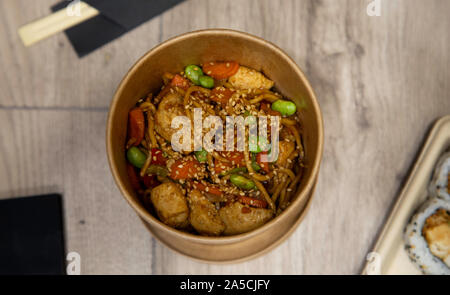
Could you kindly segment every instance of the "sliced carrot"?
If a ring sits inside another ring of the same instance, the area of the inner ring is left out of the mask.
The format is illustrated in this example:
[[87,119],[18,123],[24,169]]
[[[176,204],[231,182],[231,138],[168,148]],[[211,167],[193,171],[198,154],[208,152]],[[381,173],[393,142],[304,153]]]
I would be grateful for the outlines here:
[[214,170],[216,174],[220,174],[221,173],[230,170],[232,167],[232,165],[225,162],[222,162],[218,160],[215,160],[214,163]]
[[171,86],[175,86],[183,89],[186,90],[190,87],[190,85],[189,81],[180,75],[178,74],[176,74],[173,79],[172,79],[170,84]]
[[191,179],[195,177],[197,173],[201,172],[201,164],[196,160],[190,160],[186,161],[185,159],[176,160],[173,165],[172,163],[170,177],[171,178],[175,180],[186,179]]
[[259,208],[267,208],[268,205],[266,201],[257,199],[255,198],[244,196],[239,196],[238,199],[241,203],[251,206]]
[[140,144],[144,137],[145,129],[145,120],[143,112],[140,108],[135,108],[129,112],[129,116],[128,135],[130,139],[134,139],[132,146],[137,146]]
[[141,188],[141,187],[138,175],[135,169],[135,167],[128,163],[127,164],[127,172],[132,186],[134,190],[140,190]]
[[211,94],[209,98],[213,101],[218,102],[216,103],[226,104],[233,94],[235,92],[231,90],[231,89],[223,87],[217,87],[211,91]]
[[239,167],[245,166],[245,161],[244,152],[234,151],[232,152],[224,152],[223,155],[225,157],[231,161],[233,165],[235,165]]
[[203,191],[219,196],[221,196],[223,193],[220,189],[212,185],[206,185],[202,183],[198,182],[199,183],[191,182],[192,187],[201,191]]
[[269,163],[262,160],[263,155],[268,155],[268,152],[261,152],[259,153],[258,153],[256,158],[257,162],[262,169],[267,173],[269,173],[270,172]]
[[240,66],[237,62],[230,61],[228,62],[210,62],[203,65],[203,72],[207,75],[212,77],[217,80],[221,80],[226,79],[234,75],[238,71]]
[[234,167],[242,167],[246,166],[245,162],[245,158],[243,152],[233,151],[231,152],[220,152],[221,156],[229,160],[231,162],[230,163],[217,160],[215,160],[215,172],[218,174],[231,169]]

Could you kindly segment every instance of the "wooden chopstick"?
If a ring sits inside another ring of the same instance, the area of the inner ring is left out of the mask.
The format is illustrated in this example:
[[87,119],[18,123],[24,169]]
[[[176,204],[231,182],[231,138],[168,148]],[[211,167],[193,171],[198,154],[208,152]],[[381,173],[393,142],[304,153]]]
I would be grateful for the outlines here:
[[29,46],[58,33],[63,31],[87,20],[99,14],[98,10],[82,1],[79,1],[79,15],[69,15],[67,9],[62,9],[48,16],[25,25],[19,28],[18,32],[21,39],[25,46]]

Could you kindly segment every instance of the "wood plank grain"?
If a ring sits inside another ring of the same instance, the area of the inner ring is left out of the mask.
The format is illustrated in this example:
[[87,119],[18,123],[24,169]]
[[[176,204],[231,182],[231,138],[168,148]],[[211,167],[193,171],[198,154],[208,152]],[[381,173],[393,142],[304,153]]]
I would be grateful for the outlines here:
[[0,136],[0,198],[16,197],[57,192],[63,195],[66,248],[68,252],[75,251],[81,255],[81,274],[110,274],[151,273],[154,241],[132,209],[121,196],[110,174],[105,153],[104,125],[106,120],[106,112],[70,111],[8,111],[0,110],[0,123],[2,127]]
[[160,42],[160,22],[158,18],[152,20],[82,59],[78,58],[70,43],[64,34],[59,34],[28,48],[23,47],[17,32],[18,28],[32,20],[48,15],[50,11],[50,7],[56,1],[48,0],[39,2],[23,0],[19,1],[7,0],[0,2],[1,27],[0,32],[0,64],[9,71],[0,71],[0,89],[6,89],[0,95],[0,105],[7,106],[84,107],[108,107],[115,90],[124,75],[140,56]]

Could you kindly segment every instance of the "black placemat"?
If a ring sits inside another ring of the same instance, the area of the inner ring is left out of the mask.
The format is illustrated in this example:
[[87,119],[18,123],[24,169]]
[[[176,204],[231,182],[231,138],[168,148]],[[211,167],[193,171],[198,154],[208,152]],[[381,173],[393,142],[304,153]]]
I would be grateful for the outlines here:
[[63,233],[62,204],[61,195],[48,195],[0,200],[0,274],[65,274],[65,254]]
[[[80,58],[110,42],[145,22],[171,8],[184,0],[83,0],[100,11],[99,15],[65,31],[71,43]],[[50,8],[53,12],[64,8],[72,2],[64,1]]]

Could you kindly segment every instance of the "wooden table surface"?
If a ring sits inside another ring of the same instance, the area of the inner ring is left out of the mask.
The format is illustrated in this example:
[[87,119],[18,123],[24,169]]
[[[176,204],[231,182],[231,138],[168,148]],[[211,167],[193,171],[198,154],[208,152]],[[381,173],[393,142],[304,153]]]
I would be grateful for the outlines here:
[[[370,17],[365,13],[369,0],[285,0],[221,1],[189,0],[82,59],[78,58],[63,33],[24,49],[16,30],[23,24],[49,14],[49,8],[57,0],[0,0],[0,198],[55,192],[63,193],[67,250],[81,253],[82,274],[352,274],[360,272],[366,256],[384,223],[432,123],[441,116],[450,113],[450,1],[436,0],[381,0],[381,17]],[[264,38],[282,47],[305,72],[315,90],[324,115],[325,135],[324,156],[316,195],[307,217],[291,237],[269,254],[245,263],[225,265],[212,265],[199,263],[175,253],[151,237],[136,215],[121,196],[110,174],[105,152],[105,124],[110,101],[120,80],[133,63],[149,49],[170,37],[192,30],[216,27],[238,29]]]

